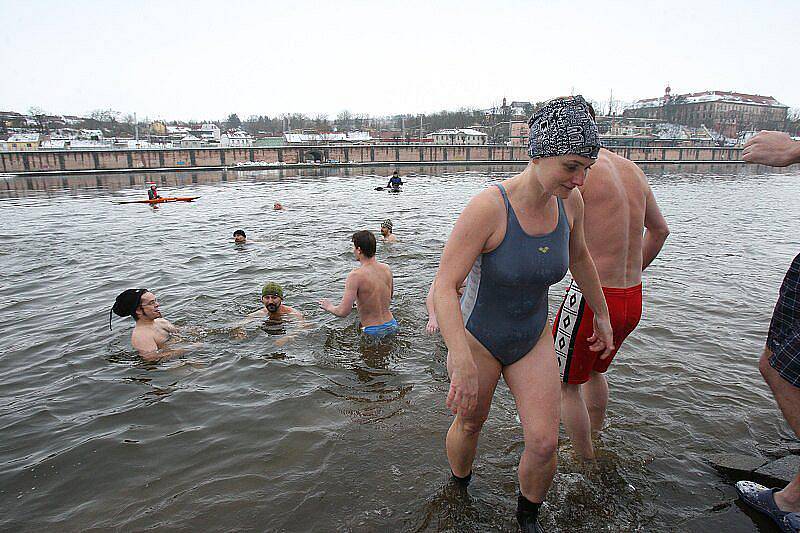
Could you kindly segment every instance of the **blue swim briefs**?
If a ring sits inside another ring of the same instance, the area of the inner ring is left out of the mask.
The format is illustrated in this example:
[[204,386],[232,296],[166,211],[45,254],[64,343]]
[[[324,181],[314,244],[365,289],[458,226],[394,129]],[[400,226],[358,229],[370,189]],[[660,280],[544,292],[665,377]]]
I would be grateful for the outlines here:
[[370,326],[363,328],[363,332],[371,337],[378,339],[397,333],[399,330],[399,326],[395,318],[383,324],[379,325]]

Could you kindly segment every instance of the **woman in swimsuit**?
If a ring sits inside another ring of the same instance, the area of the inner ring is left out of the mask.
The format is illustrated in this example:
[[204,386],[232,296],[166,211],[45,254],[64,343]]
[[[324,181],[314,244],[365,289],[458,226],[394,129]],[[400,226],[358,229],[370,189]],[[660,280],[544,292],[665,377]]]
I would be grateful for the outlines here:
[[[581,96],[553,99],[530,118],[530,162],[523,172],[474,196],[456,222],[442,257],[436,280],[435,309],[448,350],[447,364],[451,382],[446,404],[456,416],[446,438],[447,455],[455,481],[466,486],[470,478],[480,430],[487,417],[496,385],[501,373],[515,399],[526,443],[519,464],[520,491],[516,516],[523,531],[542,531],[536,517],[555,473],[560,407],[559,368],[548,323],[548,287],[564,278],[568,267],[595,314],[594,334],[589,340],[593,350],[611,353],[613,339],[607,308],[594,264],[586,248],[583,230],[583,200],[577,188],[583,184],[600,148],[593,111]],[[468,283],[459,303],[458,290],[466,277]]]

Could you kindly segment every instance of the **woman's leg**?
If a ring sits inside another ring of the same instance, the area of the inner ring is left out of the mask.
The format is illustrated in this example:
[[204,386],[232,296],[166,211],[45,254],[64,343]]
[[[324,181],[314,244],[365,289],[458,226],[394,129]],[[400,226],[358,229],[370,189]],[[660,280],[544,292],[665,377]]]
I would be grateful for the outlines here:
[[525,446],[520,462],[519,469],[520,490],[523,496],[532,502],[539,503],[544,500],[555,473],[560,407],[560,383],[558,367],[549,326],[543,332],[534,348],[520,360],[503,368],[503,375],[515,399],[523,429]]
[[501,364],[467,331],[467,337],[471,353],[478,370],[479,387],[478,394],[478,406],[474,414],[469,417],[456,416],[451,425],[446,438],[446,448],[448,460],[453,474],[459,477],[467,477],[471,472],[473,463],[476,453],[479,434],[490,410],[493,395],[500,375]]

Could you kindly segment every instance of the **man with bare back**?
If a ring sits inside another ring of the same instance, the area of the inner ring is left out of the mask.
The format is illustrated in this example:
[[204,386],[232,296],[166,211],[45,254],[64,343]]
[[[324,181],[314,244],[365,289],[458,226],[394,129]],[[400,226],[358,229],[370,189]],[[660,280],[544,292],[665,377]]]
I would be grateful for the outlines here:
[[596,267],[611,316],[615,349],[605,356],[590,349],[587,340],[592,334],[592,311],[586,304],[580,289],[574,281],[570,283],[553,327],[554,342],[562,379],[562,419],[576,453],[585,458],[595,458],[590,434],[602,428],[608,399],[608,385],[604,375],[621,344],[638,324],[642,310],[642,271],[655,259],[669,234],[669,229],[644,174],[636,164],[605,149],[601,149],[597,160],[592,167],[581,190],[585,206],[585,237],[588,249]]

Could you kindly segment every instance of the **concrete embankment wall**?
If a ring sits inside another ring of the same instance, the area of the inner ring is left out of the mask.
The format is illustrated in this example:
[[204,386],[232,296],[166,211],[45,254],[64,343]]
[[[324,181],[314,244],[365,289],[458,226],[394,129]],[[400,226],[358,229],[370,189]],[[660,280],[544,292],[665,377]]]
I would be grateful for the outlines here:
[[[5,152],[0,153],[0,173],[26,173],[130,170],[204,168],[223,168],[249,161],[257,161],[269,164],[299,164],[307,160],[336,161],[343,164],[386,163],[471,162],[507,162],[528,160],[526,147],[480,145],[334,145],[270,148],[219,148],[116,150],[88,150]],[[740,162],[741,148],[719,147],[619,147],[612,150],[633,161],[670,162]]]

